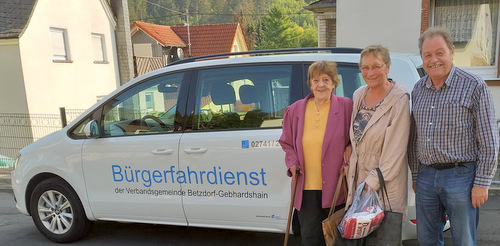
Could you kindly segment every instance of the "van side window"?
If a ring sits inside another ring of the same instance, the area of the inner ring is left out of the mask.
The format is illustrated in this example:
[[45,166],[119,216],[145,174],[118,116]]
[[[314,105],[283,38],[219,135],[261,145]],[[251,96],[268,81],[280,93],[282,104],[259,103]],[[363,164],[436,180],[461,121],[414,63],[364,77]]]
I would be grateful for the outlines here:
[[182,74],[176,74],[157,77],[139,84],[131,88],[105,104],[103,110],[103,121],[104,137],[114,136],[161,133],[172,132],[174,128],[174,121],[177,105],[178,91],[184,75]]
[[260,128],[271,127],[281,127],[284,110],[289,105],[291,75],[292,71],[291,65],[271,65],[269,66],[259,66],[237,67],[203,70],[200,73],[199,81],[197,89],[197,96],[194,126],[193,130],[228,129]]

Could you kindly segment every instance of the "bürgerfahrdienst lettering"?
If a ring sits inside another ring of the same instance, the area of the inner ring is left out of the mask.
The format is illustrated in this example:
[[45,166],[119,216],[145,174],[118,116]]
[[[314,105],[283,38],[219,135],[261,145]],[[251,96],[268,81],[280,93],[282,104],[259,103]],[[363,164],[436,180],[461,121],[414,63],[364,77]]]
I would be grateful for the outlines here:
[[257,171],[252,171],[248,172],[242,171],[234,171],[224,170],[220,167],[213,166],[213,169],[208,170],[194,170],[187,166],[185,170],[176,170],[176,166],[172,165],[169,169],[160,170],[156,169],[145,169],[135,168],[129,165],[112,165],[111,169],[114,182],[140,183],[145,187],[151,187],[152,184],[170,183],[189,184],[208,184],[215,185],[260,186],[268,186],[265,179],[266,173],[263,167]]

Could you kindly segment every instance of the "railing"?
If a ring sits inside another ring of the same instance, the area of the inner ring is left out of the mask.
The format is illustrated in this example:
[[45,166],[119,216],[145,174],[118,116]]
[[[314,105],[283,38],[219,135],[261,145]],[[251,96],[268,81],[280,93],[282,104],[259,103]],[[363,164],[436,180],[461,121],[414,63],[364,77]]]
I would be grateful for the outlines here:
[[20,149],[47,135],[60,129],[65,125],[65,121],[71,122],[85,110],[60,110],[65,114],[29,114],[7,113],[0,113],[0,168],[12,168],[13,162],[17,155]]
[[307,48],[289,48],[279,49],[259,50],[255,50],[236,52],[227,53],[213,54],[187,58],[171,62],[168,66],[192,62],[197,61],[215,59],[220,59],[238,56],[254,56],[263,55],[286,54],[309,53],[323,52],[327,52],[339,54],[354,53],[359,54],[362,50],[361,48],[339,47],[311,47]]
[[134,65],[135,63],[134,69],[135,77],[139,76],[151,71],[158,69],[166,65],[162,57],[140,57],[134,56]]

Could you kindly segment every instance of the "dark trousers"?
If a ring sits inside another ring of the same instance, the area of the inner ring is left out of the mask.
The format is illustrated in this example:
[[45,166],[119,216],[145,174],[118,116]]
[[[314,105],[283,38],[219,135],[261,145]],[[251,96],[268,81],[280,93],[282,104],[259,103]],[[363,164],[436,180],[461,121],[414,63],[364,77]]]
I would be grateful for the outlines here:
[[300,229],[302,246],[324,246],[325,244],[322,228],[322,221],[328,216],[329,208],[322,208],[322,190],[304,190],[303,194],[301,210],[297,213],[300,226]]

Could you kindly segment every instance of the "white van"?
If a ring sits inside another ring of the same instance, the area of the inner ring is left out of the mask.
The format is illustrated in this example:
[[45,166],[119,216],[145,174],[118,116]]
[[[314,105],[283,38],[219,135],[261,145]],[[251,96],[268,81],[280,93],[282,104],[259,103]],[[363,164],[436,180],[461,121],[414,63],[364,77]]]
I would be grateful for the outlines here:
[[[120,221],[285,233],[290,199],[290,178],[286,176],[283,152],[279,144],[283,114],[286,107],[309,93],[306,81],[308,65],[318,60],[337,61],[341,83],[334,93],[351,98],[355,89],[364,84],[358,65],[360,49],[328,48],[304,49],[247,52],[209,57],[183,60],[134,79],[107,96],[61,130],[43,138],[21,150],[12,173],[12,184],[18,209],[23,213],[31,216],[40,232],[50,240],[58,242],[71,242],[80,239],[90,231],[93,221]],[[410,91],[422,74],[421,61],[418,57],[400,54],[391,54],[392,63],[389,77],[402,84]],[[414,196],[409,183],[408,219],[403,226],[403,239],[416,238]]]

